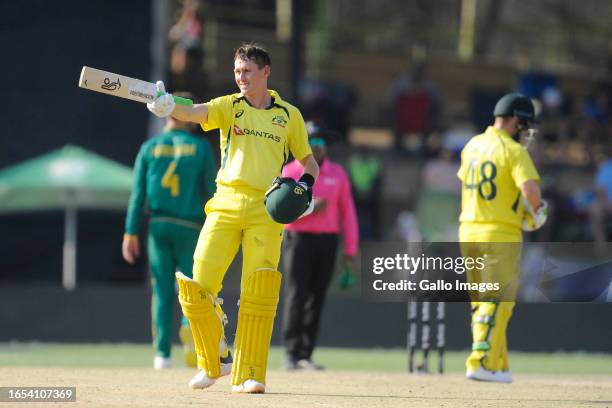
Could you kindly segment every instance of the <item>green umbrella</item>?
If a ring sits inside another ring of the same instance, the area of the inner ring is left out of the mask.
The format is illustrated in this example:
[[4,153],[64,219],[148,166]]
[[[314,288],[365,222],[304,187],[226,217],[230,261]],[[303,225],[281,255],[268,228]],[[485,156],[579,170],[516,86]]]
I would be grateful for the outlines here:
[[5,169],[0,170],[0,213],[21,212],[60,209],[65,210],[65,238],[63,258],[63,286],[70,291],[76,286],[76,254],[77,208],[115,210],[126,209],[132,185],[132,170],[128,167],[82,148],[70,144],[62,148]]

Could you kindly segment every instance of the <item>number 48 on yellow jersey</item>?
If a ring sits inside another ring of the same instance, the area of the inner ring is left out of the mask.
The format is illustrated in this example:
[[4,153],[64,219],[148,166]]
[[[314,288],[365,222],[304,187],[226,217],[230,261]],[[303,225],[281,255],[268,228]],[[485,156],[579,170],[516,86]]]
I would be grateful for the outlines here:
[[[477,170],[477,161],[473,160],[470,164],[466,181],[465,188],[469,190],[477,190],[480,197],[486,201],[493,200],[497,194],[497,187],[494,181],[497,174],[497,169],[494,163],[489,160],[483,162]],[[480,181],[476,183],[477,174],[478,172]]]

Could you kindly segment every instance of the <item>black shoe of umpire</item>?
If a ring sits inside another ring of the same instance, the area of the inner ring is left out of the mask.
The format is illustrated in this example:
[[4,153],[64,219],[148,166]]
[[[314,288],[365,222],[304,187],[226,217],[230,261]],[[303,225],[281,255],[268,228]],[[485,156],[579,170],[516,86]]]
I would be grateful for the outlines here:
[[315,363],[310,359],[302,359],[297,362],[298,369],[299,368],[300,369],[312,371],[321,371],[325,369],[325,367],[321,365]]
[[291,356],[286,356],[284,364],[284,369],[288,371],[291,371],[299,369],[297,359]]

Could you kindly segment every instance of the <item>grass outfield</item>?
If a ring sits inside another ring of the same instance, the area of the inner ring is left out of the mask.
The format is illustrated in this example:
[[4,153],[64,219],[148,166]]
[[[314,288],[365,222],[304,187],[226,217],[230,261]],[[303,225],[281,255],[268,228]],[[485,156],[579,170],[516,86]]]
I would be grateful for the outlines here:
[[[152,363],[153,351],[151,346],[143,344],[70,344],[48,343],[15,343],[0,343],[0,366],[9,367],[26,367],[30,366],[45,367],[74,367],[87,368],[123,367],[128,368],[150,367]],[[566,353],[531,353],[511,352],[510,359],[512,369],[515,373],[558,375],[612,375],[612,354]],[[318,348],[315,353],[315,359],[326,366],[328,370],[353,371],[403,372],[407,370],[407,353],[402,349],[362,349]],[[458,373],[464,371],[464,362],[468,352],[446,352],[446,371]],[[280,347],[272,347],[270,354],[270,369],[278,369],[282,367],[283,351]],[[176,367],[182,367],[181,350],[178,346],[173,349],[173,359]],[[430,361],[430,367],[435,367],[437,363],[437,356],[433,355]]]

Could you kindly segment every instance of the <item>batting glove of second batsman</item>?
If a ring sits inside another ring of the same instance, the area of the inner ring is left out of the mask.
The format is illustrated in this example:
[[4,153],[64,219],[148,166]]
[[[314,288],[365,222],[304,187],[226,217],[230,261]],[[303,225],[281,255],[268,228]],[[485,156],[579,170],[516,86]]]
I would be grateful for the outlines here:
[[542,199],[541,202],[541,206],[536,210],[534,210],[526,199],[523,199],[524,203],[525,211],[521,227],[523,231],[531,232],[541,228],[547,219],[548,213],[548,205],[546,201]]
[[165,91],[165,87],[163,81],[157,81],[156,85],[158,97],[152,103],[148,103],[147,106],[148,110],[158,117],[163,118],[169,116],[174,109],[176,105],[172,95]]

